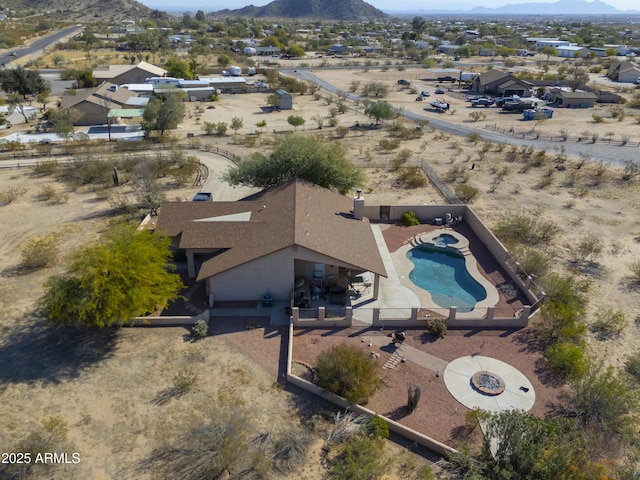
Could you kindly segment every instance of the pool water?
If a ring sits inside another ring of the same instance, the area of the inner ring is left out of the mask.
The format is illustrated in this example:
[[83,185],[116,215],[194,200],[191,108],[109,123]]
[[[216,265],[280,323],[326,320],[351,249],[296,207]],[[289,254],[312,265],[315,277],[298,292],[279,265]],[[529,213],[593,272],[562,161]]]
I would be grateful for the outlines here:
[[407,257],[414,265],[414,269],[410,272],[409,277],[414,284],[430,293],[433,300],[436,304],[444,308],[456,306],[459,312],[469,312],[475,307],[476,303],[487,298],[487,293],[485,288],[473,278],[467,270],[464,257],[457,253],[423,246],[411,249],[407,253]]
[[448,245],[451,245],[459,243],[459,240],[452,235],[444,233],[443,233],[433,239],[434,243],[438,246],[444,247]]

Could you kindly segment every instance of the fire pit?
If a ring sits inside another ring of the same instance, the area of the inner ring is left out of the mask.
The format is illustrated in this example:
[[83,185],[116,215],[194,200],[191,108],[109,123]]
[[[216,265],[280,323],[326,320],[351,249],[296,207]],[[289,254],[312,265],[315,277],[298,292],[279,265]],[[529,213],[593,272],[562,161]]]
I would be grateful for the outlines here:
[[471,378],[471,383],[474,389],[485,395],[494,396],[499,395],[505,391],[505,383],[502,378],[498,375],[488,371],[483,370],[475,373]]

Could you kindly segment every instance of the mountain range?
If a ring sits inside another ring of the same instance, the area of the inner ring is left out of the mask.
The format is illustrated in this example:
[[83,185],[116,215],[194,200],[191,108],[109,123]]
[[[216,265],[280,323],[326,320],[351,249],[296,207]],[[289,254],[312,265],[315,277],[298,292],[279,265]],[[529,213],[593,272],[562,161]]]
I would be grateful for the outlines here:
[[250,5],[240,9],[231,10],[227,9],[213,12],[215,16],[236,16],[266,18],[302,18],[328,20],[343,20],[348,21],[375,20],[388,18],[387,14],[362,0],[275,0],[264,6]]
[[620,10],[600,0],[595,0],[590,2],[583,0],[559,0],[551,3],[533,2],[514,4],[509,4],[499,7],[492,8],[488,7],[478,7],[467,9],[439,9],[401,10],[388,11],[389,14],[402,15],[464,14],[471,15],[584,15],[617,15],[640,14],[640,10]]

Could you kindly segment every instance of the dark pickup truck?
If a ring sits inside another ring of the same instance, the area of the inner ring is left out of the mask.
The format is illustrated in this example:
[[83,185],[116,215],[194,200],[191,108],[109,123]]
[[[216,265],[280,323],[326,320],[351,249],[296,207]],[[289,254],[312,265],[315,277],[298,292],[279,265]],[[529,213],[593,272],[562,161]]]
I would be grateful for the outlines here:
[[449,75],[445,76],[442,76],[437,78],[438,82],[451,82],[453,83],[457,81],[458,79]]
[[531,102],[506,102],[502,107],[502,111],[515,112],[522,112],[526,110],[531,110],[535,108],[535,105]]

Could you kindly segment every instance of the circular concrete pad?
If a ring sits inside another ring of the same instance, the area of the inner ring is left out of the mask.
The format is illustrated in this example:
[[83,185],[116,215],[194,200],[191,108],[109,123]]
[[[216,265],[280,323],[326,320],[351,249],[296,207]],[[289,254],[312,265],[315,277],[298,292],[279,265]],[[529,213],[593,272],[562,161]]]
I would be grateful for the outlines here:
[[[509,364],[493,358],[481,356],[465,356],[454,360],[448,364],[444,372],[444,382],[449,392],[456,400],[469,409],[478,408],[492,412],[497,412],[510,409],[517,409],[527,411],[533,407],[535,400],[535,392],[529,380],[520,372]],[[485,395],[473,388],[471,380],[474,374],[480,371],[489,371],[501,377],[505,384],[505,390],[498,395]]]

